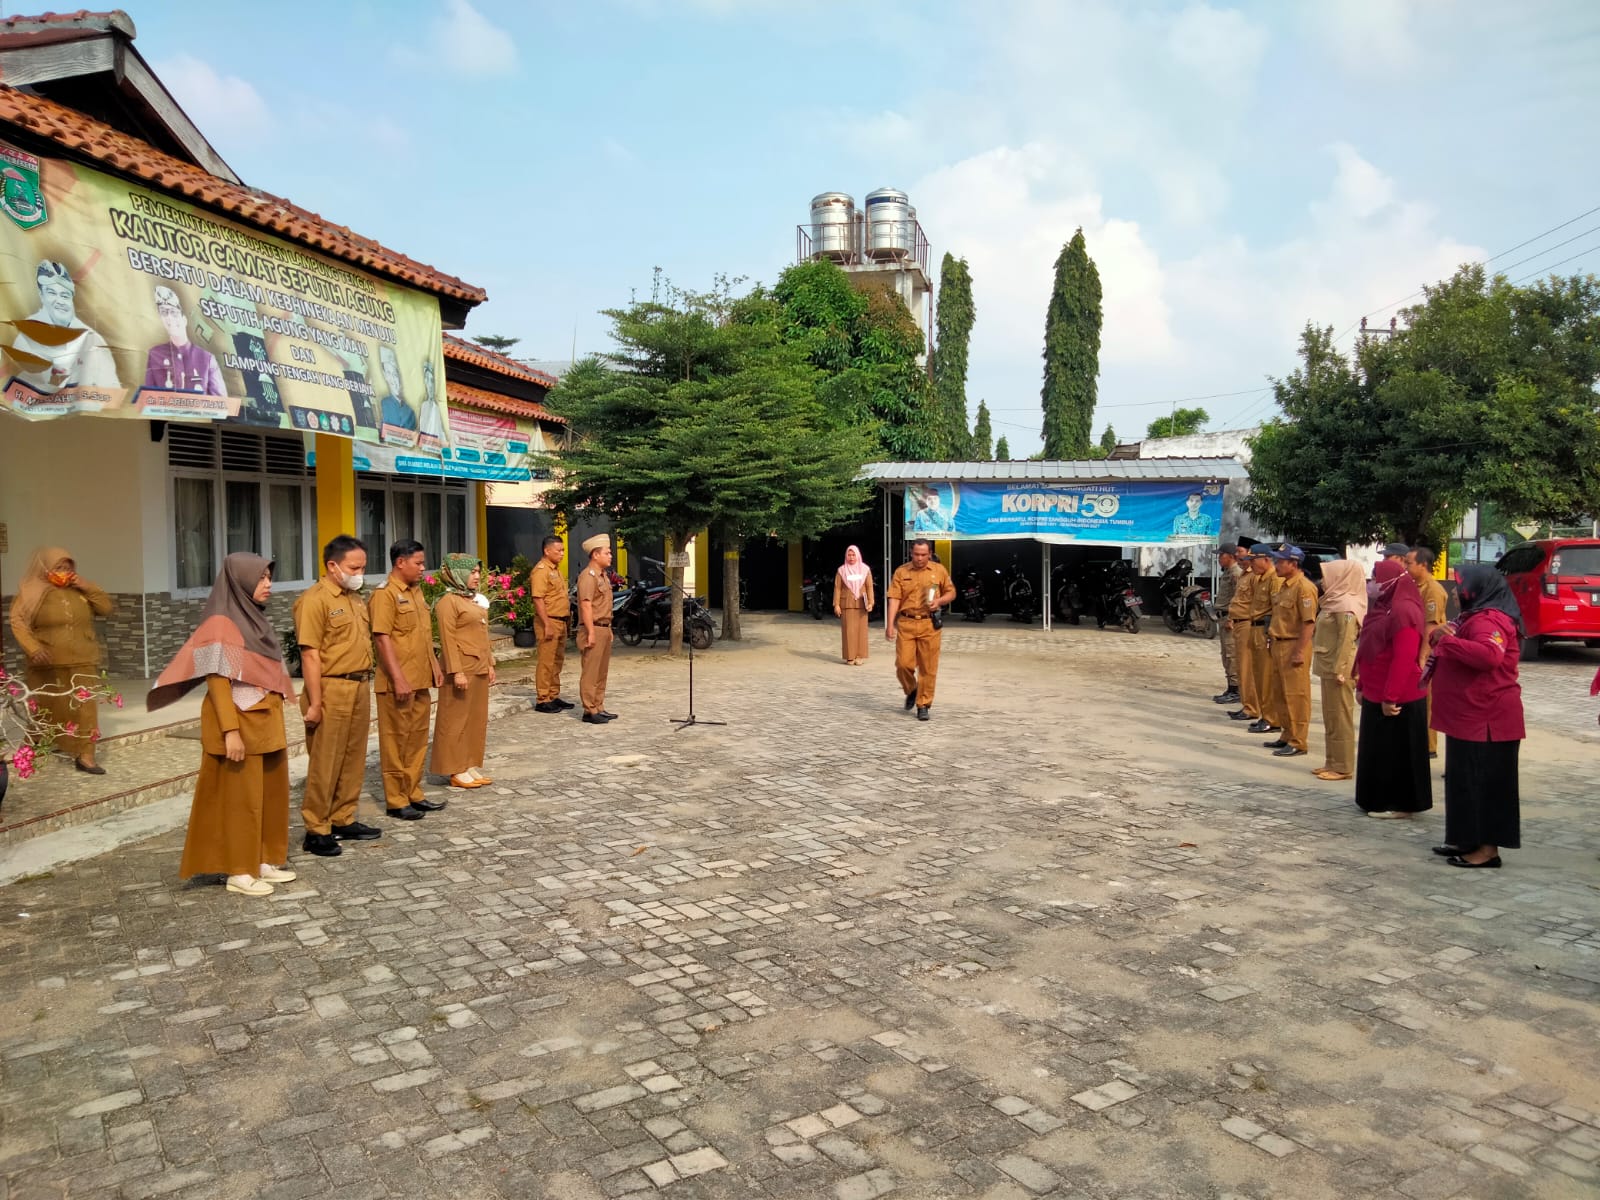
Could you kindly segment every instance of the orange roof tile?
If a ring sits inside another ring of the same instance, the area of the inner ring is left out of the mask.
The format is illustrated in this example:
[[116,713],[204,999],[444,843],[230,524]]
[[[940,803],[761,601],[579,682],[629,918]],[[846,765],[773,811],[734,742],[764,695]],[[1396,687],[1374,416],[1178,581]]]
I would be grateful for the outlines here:
[[223,180],[62,104],[0,84],[0,119],[60,146],[69,154],[252,226],[374,273],[388,276],[417,288],[471,304],[481,303],[488,297],[482,289],[409,258],[277,196]]
[[454,359],[489,371],[538,384],[548,389],[554,389],[559,381],[554,377],[525,365],[505,355],[464,339],[445,333],[444,338],[444,354],[447,359]]
[[446,395],[448,400],[453,403],[508,415],[566,425],[566,419],[549,411],[541,404],[511,397],[447,380]]

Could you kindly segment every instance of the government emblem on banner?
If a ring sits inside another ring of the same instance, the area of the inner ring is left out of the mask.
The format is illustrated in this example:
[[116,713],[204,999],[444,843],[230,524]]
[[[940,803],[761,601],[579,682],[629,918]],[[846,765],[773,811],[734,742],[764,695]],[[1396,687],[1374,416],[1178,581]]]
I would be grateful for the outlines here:
[[16,225],[25,231],[46,223],[48,216],[40,175],[40,160],[36,157],[22,152],[8,145],[0,144],[0,209]]

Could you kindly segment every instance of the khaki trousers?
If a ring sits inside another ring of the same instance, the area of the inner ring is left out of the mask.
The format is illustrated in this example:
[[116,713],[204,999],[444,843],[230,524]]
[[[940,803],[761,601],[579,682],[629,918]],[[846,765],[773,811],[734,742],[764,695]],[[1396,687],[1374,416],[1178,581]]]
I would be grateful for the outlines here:
[[1260,719],[1266,720],[1270,726],[1282,729],[1283,725],[1281,690],[1264,626],[1250,626],[1250,657],[1255,678],[1256,700]]
[[1320,680],[1321,690],[1321,708],[1325,739],[1325,770],[1342,774],[1353,774],[1355,765],[1356,732],[1354,718],[1355,699],[1353,686],[1348,681],[1341,683],[1333,676],[1321,676]]
[[[329,835],[332,825],[348,825],[356,819],[371,723],[371,689],[366,681],[326,678],[322,682],[323,720],[318,726],[307,728],[306,743],[309,760],[302,801],[302,817],[306,832]],[[302,690],[300,701],[302,715],[308,706],[307,694]]]
[[925,617],[902,617],[897,621],[895,658],[897,678],[904,694],[909,695],[915,693],[917,707],[930,707],[934,698],[942,635],[942,631],[934,629],[931,620]]
[[460,690],[453,686],[452,677],[447,675],[445,686],[439,690],[438,711],[435,723],[431,767],[434,774],[444,776],[457,775],[483,765],[485,759],[490,685],[487,673],[467,675],[468,686]]
[[1310,658],[1308,649],[1306,661],[1298,667],[1291,666],[1291,659],[1298,646],[1298,640],[1275,640],[1272,645],[1272,655],[1284,719],[1280,736],[1293,748],[1307,751],[1311,709]]
[[546,703],[557,699],[560,694],[560,676],[564,663],[567,635],[567,627],[564,619],[556,623],[560,633],[547,637],[541,621],[538,637],[538,648],[536,674],[536,698],[538,703]]
[[1235,657],[1235,669],[1242,711],[1252,718],[1259,718],[1261,714],[1251,640],[1251,627],[1246,620],[1236,620],[1232,632],[1225,631],[1222,636],[1233,640]]
[[405,807],[414,799],[424,799],[421,783],[428,748],[431,699],[429,689],[421,689],[413,692],[409,699],[402,703],[390,692],[376,693],[379,733],[380,761],[386,808],[393,809]]
[[580,626],[578,635],[580,643],[581,663],[580,696],[585,713],[598,713],[604,710],[605,692],[612,647],[613,636],[611,626],[595,626],[593,645],[585,647],[581,645],[586,639],[585,630]]
[[1226,631],[1220,631],[1218,638],[1221,659],[1228,689],[1238,691],[1239,683],[1235,641],[1232,635]]

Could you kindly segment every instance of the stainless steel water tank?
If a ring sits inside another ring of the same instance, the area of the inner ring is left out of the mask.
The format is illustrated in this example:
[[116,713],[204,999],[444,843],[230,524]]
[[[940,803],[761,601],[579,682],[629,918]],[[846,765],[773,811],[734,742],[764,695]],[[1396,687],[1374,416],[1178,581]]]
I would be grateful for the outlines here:
[[867,230],[867,254],[874,259],[900,259],[910,254],[912,247],[911,209],[908,196],[904,192],[891,188],[880,188],[868,194],[865,201],[865,210]]
[[852,196],[839,192],[826,192],[813,197],[810,207],[810,217],[813,258],[829,258],[835,261],[846,261],[853,257],[853,235],[855,220],[855,206]]

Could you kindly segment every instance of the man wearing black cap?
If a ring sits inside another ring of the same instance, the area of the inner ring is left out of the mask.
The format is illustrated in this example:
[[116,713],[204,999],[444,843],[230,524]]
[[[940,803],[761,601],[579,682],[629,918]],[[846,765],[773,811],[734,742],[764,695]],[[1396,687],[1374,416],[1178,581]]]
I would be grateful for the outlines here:
[[1382,560],[1393,559],[1399,559],[1404,564],[1412,548],[1401,542],[1391,542],[1384,546],[1380,556]]
[[1252,548],[1251,569],[1255,576],[1250,608],[1250,654],[1256,693],[1257,719],[1247,728],[1250,733],[1260,734],[1280,731],[1284,724],[1282,696],[1279,678],[1272,659],[1268,635],[1273,602],[1281,586],[1281,582],[1274,570],[1268,547],[1258,544]]
[[1276,572],[1282,583],[1273,603],[1268,633],[1273,661],[1282,694],[1284,723],[1279,739],[1264,744],[1280,758],[1307,754],[1311,703],[1311,645],[1318,605],[1317,588],[1302,572],[1304,553],[1299,547],[1285,543],[1270,552]]

